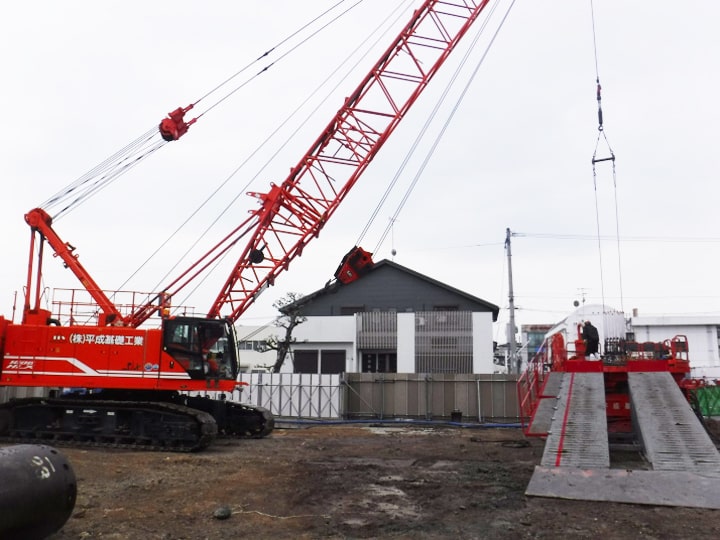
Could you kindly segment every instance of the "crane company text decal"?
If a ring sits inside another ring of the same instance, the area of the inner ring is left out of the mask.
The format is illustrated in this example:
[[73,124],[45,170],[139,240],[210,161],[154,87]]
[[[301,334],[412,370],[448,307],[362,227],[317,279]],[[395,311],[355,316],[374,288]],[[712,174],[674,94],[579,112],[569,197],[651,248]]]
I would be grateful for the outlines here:
[[72,333],[70,336],[70,342],[74,344],[116,345],[129,346],[143,346],[143,336],[111,335],[103,335]]

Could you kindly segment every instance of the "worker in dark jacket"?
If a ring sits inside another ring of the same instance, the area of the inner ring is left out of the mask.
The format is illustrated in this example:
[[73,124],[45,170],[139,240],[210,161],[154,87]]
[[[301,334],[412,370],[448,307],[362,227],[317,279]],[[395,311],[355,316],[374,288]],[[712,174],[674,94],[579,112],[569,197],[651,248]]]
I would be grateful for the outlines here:
[[582,338],[586,345],[586,349],[585,354],[587,358],[598,353],[599,347],[599,336],[597,328],[589,321],[585,321],[582,330]]

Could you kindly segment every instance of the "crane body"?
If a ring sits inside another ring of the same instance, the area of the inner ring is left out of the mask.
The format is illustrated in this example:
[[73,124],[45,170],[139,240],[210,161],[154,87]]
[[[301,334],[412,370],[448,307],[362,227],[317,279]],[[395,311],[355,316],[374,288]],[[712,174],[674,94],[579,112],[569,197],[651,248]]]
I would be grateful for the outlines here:
[[[243,222],[161,291],[148,293],[103,290],[79,261],[73,245],[61,239],[53,227],[52,218],[43,208],[35,208],[24,216],[31,230],[30,251],[21,323],[0,316],[0,386],[41,387],[51,389],[51,397],[16,399],[0,405],[0,439],[15,441],[35,440],[129,447],[199,450],[208,446],[217,435],[263,437],[272,431],[274,420],[268,411],[221,398],[238,387],[238,353],[233,324],[319,233],[442,64],[490,1],[451,1],[425,0],[408,22],[283,181],[272,185],[267,193],[250,193],[260,204]],[[244,238],[250,238],[205,317],[172,316],[172,299]],[[54,300],[52,309],[42,306],[43,253],[46,244],[82,285],[65,300]],[[357,246],[346,255],[336,276],[344,284],[356,279],[372,265],[371,255]],[[173,111],[160,123],[159,132],[164,141],[175,141],[197,120],[183,120],[191,106]],[[123,304],[118,299],[127,292],[131,299]],[[209,392],[220,393],[221,399],[206,397]],[[82,388],[83,392],[63,392],[69,388]]]

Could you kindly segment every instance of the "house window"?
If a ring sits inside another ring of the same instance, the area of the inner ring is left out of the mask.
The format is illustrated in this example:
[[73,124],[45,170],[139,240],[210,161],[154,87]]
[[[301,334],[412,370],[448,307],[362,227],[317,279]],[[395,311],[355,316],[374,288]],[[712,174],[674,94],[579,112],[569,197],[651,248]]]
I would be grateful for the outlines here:
[[321,350],[320,367],[320,373],[325,374],[338,374],[346,371],[346,357],[345,350]]
[[252,341],[242,341],[238,342],[238,350],[252,350],[258,352],[265,352],[265,341],[250,340]]
[[314,374],[318,373],[318,350],[294,350],[293,355],[293,373],[310,373]]
[[316,374],[335,374],[345,372],[346,365],[345,350],[311,350],[304,349],[300,350],[295,350],[293,354],[293,373]]
[[364,373],[397,373],[397,354],[393,352],[364,352],[362,355],[362,364],[361,368]]

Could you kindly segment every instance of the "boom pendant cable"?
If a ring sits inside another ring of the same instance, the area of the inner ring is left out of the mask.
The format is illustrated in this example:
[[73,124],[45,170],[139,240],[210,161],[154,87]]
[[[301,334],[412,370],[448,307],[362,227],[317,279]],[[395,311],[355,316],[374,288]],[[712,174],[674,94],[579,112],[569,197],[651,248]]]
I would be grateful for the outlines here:
[[[600,272],[601,292],[603,311],[605,311],[605,297],[603,271],[598,197],[597,188],[597,177],[596,164],[603,162],[612,162],[612,168],[615,214],[616,236],[618,259],[618,270],[620,305],[621,312],[624,312],[624,304],[622,278],[622,273],[619,220],[616,167],[615,162],[616,158],[608,140],[603,123],[602,98],[602,89],[599,75],[597,43],[593,0],[590,0],[595,68],[596,74],[596,98],[598,105],[598,134],[592,159],[593,188],[594,186],[596,222]],[[602,157],[598,157],[598,148],[602,137],[609,155]]]
[[[119,289],[123,288],[167,245],[185,228],[193,217],[218,194],[223,187],[238,174],[240,170],[276,136],[312,99],[322,91],[326,92],[324,97],[285,140],[272,154],[258,171],[254,173],[244,186],[225,206],[212,223],[199,233],[194,242],[190,243],[185,251],[158,282],[153,290],[158,289],[191,253],[192,251],[237,201],[280,153],[296,136],[300,131],[335,93],[341,83],[345,81],[387,33],[387,27],[394,25],[405,11],[410,1],[406,0],[400,4],[372,31],[362,41],[335,70],[322,81],[291,115],[287,118],[244,159],[196,209],[193,213],[170,234],[122,284]],[[341,66],[350,63],[351,59],[359,53],[360,57],[346,69],[344,74],[336,84],[328,90],[332,77],[340,71]],[[356,2],[353,6],[344,11],[343,15],[360,3]],[[250,224],[251,229],[256,225]],[[212,274],[208,274],[202,281]]]
[[[509,15],[516,1],[512,0],[493,33],[485,49],[447,117],[440,131],[435,137],[418,170],[413,178],[374,248],[373,252],[377,254],[421,177],[431,158],[468,92],[471,85]],[[492,7],[490,13],[481,26],[464,56],[443,92],[438,99],[433,109],[406,155],[357,240],[355,245],[360,245],[387,199],[428,130],[462,71],[476,45],[483,34],[498,6],[497,2]]]
[[[96,166],[39,206],[44,209],[59,208],[53,217],[55,221],[63,215],[70,212],[137,164],[169,142],[177,140],[184,135],[192,124],[265,72],[276,63],[284,58],[363,2],[365,0],[358,0],[315,30],[310,28],[348,0],[340,0],[269,49],[186,107],[179,107],[170,113],[157,125]],[[311,29],[311,33],[272,62],[261,69],[245,81],[240,83],[207,107],[206,110],[193,119],[187,120],[183,117],[199,103],[220,90],[255,64],[262,61],[279,48],[303,32]]]

